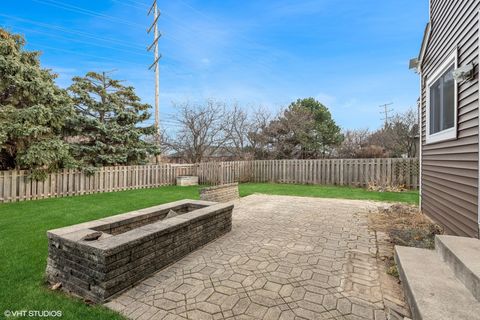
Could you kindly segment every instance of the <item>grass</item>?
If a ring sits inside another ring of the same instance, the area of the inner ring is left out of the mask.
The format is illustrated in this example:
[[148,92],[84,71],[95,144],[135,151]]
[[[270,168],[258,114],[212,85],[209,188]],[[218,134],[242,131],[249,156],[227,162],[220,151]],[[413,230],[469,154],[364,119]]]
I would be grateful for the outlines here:
[[61,310],[63,315],[62,319],[117,319],[121,318],[115,313],[105,308],[97,306],[93,307],[87,305],[80,300],[68,298],[62,294],[50,291],[45,287],[43,277],[46,265],[47,249],[46,231],[51,229],[75,224],[141,208],[186,198],[198,198],[198,192],[197,187],[164,187],[156,189],[135,190],[115,193],[107,193],[83,196],[23,202],[0,205],[0,319],[3,315],[4,310]]
[[[47,250],[46,230],[62,227],[151,206],[186,198],[198,199],[198,187],[180,187],[171,186],[152,189],[135,190],[120,192],[22,202],[16,203],[0,204],[0,320],[5,310],[61,310],[63,319],[121,319],[121,316],[101,306],[90,306],[78,299],[74,299],[58,292],[48,290],[43,279],[46,264]],[[355,199],[365,199],[385,201],[398,201],[416,204],[418,192],[392,193],[369,192],[365,190],[342,187],[310,186],[300,185],[253,184],[242,184],[240,190],[241,196],[257,193]]]
[[240,196],[246,196],[255,193],[260,193],[276,195],[290,195],[310,197],[331,198],[353,199],[360,200],[371,200],[389,202],[401,202],[411,204],[418,204],[419,194],[418,196],[418,191],[410,191],[398,193],[396,192],[381,192],[369,191],[365,189],[348,187],[308,185],[288,184],[266,184],[248,183],[246,184],[242,184],[240,190]]

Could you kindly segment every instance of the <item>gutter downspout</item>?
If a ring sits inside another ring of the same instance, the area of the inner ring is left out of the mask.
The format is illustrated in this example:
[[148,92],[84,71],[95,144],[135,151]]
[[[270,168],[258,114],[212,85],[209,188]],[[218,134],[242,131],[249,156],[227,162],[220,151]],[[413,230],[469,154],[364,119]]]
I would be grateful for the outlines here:
[[423,99],[423,79],[421,67],[421,61],[420,59],[418,64],[416,72],[417,72],[419,76],[419,80],[420,94],[418,102],[418,114],[419,136],[419,206],[421,212],[422,210],[422,174],[423,158],[422,160],[423,151],[422,153],[423,147],[423,104],[422,106]]
[[422,167],[423,163],[422,159],[423,139],[423,125],[422,118],[423,120],[422,109],[422,77],[420,73],[420,98],[418,104],[418,111],[419,133],[419,207],[422,212]]

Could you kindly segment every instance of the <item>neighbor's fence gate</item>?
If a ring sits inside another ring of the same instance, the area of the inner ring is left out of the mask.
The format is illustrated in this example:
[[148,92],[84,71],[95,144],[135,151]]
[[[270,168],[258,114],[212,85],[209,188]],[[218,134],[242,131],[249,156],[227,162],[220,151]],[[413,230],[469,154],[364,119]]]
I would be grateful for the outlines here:
[[197,164],[171,164],[131,166],[103,167],[90,176],[76,170],[65,170],[49,175],[45,181],[35,181],[30,179],[28,171],[0,171],[0,202],[9,202],[87,194],[174,185],[177,176],[186,175],[198,175],[200,184],[219,184],[237,182],[262,182],[339,185],[365,187],[372,184],[377,185],[401,185],[410,189],[416,189],[418,185],[418,159],[319,159],[317,160],[263,160],[201,163]]

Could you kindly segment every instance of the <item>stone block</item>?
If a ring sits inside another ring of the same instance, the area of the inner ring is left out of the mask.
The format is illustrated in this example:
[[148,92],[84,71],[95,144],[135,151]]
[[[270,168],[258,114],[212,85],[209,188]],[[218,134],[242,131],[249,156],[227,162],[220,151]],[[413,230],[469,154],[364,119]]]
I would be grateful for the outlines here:
[[177,186],[191,186],[198,185],[199,183],[199,181],[198,176],[179,176],[176,178],[176,182]]

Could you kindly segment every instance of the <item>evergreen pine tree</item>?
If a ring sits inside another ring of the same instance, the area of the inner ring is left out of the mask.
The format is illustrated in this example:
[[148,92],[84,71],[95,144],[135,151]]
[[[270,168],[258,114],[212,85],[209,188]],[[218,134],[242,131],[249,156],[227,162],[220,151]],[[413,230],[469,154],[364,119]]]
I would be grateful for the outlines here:
[[121,81],[112,79],[104,72],[102,73],[88,72],[85,77],[73,77],[73,83],[68,89],[73,100],[76,113],[69,124],[69,135],[68,139],[75,159],[85,167],[93,167],[115,165],[126,165],[143,164],[147,162],[149,156],[158,154],[158,149],[154,143],[147,142],[144,138],[155,133],[155,126],[142,126],[140,124],[151,117],[148,111],[150,105],[142,103],[140,99],[136,94],[133,87],[122,85]]
[[35,178],[39,179],[46,176],[46,173],[65,167],[73,166],[73,160],[70,155],[68,145],[62,139],[61,135],[68,117],[72,115],[73,111],[68,94],[57,86],[53,80],[57,77],[50,70],[42,69],[39,61],[40,53],[35,51],[27,52],[24,48],[26,42],[22,36],[14,34],[0,28],[0,169],[31,169]]

